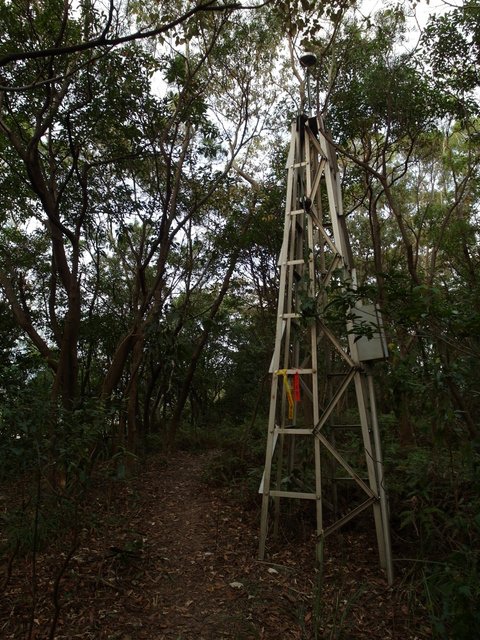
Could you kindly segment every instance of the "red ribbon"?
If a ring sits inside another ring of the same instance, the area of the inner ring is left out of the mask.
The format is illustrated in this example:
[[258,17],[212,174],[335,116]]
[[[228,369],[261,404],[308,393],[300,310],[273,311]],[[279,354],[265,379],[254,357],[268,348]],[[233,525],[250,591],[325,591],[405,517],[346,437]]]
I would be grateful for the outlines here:
[[300,387],[300,376],[298,372],[296,372],[293,377],[293,386],[294,398],[295,402],[300,402],[301,398]]

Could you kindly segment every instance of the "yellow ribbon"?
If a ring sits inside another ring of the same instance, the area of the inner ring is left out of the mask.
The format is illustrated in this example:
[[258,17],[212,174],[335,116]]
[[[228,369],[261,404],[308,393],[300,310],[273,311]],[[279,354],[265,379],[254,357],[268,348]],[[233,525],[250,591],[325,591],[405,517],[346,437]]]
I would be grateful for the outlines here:
[[287,369],[281,369],[276,372],[277,376],[282,376],[285,390],[287,396],[288,404],[288,418],[293,420],[294,410],[294,401],[292,393],[288,379]]

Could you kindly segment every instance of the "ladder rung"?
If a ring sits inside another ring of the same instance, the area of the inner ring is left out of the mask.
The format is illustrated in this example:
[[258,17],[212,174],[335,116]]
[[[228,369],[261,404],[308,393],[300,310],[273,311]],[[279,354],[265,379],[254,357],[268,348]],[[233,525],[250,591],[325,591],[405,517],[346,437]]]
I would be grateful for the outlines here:
[[270,496],[273,497],[298,498],[296,499],[311,499],[316,500],[318,496],[314,493],[310,493],[296,492],[276,490],[270,490]]
[[297,319],[302,317],[301,314],[297,313],[285,313],[280,316],[284,319]]
[[303,259],[297,259],[293,260],[288,260],[286,263],[286,265],[290,266],[295,265],[301,265],[305,264],[305,260]]
[[299,428],[295,428],[291,427],[293,428],[278,428],[276,429],[277,433],[281,434],[300,435],[313,435],[313,429]]
[[362,425],[360,424],[329,424],[328,426],[331,428],[339,429],[350,428],[361,428]]
[[349,372],[339,372],[337,373],[327,373],[327,375],[328,377],[343,376],[343,377],[347,375],[348,375]]
[[291,168],[297,168],[305,166],[307,166],[308,163],[306,161],[302,161],[304,162],[294,163],[295,164],[291,165]]
[[304,213],[304,209],[295,209],[297,210],[292,210],[288,213],[291,215],[298,215]]
[[311,368],[290,368],[285,370],[288,375],[293,375],[297,373],[301,375],[306,374],[311,374],[315,371]]

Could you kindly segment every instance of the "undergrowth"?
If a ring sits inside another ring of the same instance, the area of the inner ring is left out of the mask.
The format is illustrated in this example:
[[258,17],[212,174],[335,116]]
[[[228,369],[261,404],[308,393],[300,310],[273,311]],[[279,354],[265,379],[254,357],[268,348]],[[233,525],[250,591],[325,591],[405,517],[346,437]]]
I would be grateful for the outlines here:
[[[411,609],[429,620],[430,635],[437,640],[469,640],[480,635],[480,474],[479,448],[472,445],[458,445],[447,447],[442,442],[433,444],[427,440],[408,449],[401,449],[398,444],[393,416],[382,416],[382,426],[387,487],[389,495],[394,558],[397,575],[395,586]],[[245,430],[224,427],[218,431],[215,445],[219,452],[205,470],[204,480],[216,486],[234,487],[236,493],[245,504],[258,504],[258,488],[263,470],[266,422],[259,419],[245,438]],[[298,465],[281,479],[286,489],[300,484],[307,485],[312,482],[312,470],[306,465]],[[298,523],[303,515],[295,512],[292,519]],[[357,447],[358,443],[351,441],[349,447]],[[417,624],[413,613],[412,625]]]

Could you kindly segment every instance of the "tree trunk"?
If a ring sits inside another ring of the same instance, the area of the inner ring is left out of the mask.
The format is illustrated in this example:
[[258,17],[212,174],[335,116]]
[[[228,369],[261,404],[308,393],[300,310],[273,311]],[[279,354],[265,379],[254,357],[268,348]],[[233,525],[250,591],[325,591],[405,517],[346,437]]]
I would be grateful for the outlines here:
[[176,404],[169,426],[167,436],[167,446],[173,447],[176,434],[180,425],[184,409],[187,401],[194,375],[205,345],[209,337],[213,321],[229,288],[231,278],[235,269],[242,246],[242,242],[249,227],[252,216],[256,207],[252,205],[249,211],[240,233],[236,244],[236,248],[231,256],[220,290],[211,308],[203,330],[198,338],[193,352],[191,361],[187,370]]
[[74,282],[69,293],[69,306],[64,323],[58,366],[52,391],[52,400],[55,402],[57,398],[61,398],[63,407],[67,410],[71,410],[74,405],[77,389],[78,367],[78,341],[80,322],[80,294],[78,282]]
[[139,375],[143,357],[144,339],[142,334],[137,341],[134,346],[132,354],[131,371],[131,376],[127,391],[128,395],[127,404],[127,446],[129,451],[133,453],[136,451],[140,429],[139,421],[138,408]]

